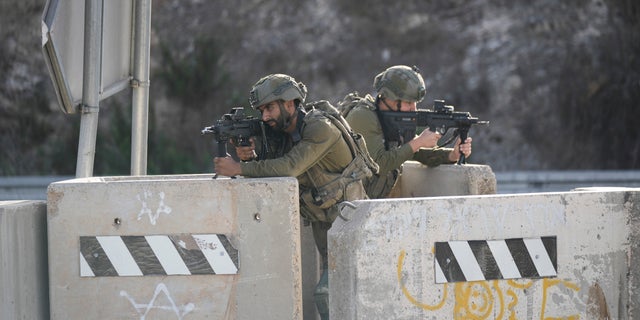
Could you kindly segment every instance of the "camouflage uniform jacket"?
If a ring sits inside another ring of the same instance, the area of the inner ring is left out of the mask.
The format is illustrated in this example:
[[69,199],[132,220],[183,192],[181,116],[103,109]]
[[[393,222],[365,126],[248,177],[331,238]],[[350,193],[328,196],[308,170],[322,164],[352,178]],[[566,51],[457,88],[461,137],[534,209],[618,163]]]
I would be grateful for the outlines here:
[[[285,152],[282,156],[278,155],[274,158],[255,161],[241,162],[242,175],[246,177],[272,177],[285,176],[296,177],[299,183],[301,194],[307,190],[324,185],[340,176],[353,160],[352,154],[348,144],[343,138],[340,130],[326,117],[320,111],[311,111],[305,116],[298,117],[298,125],[299,141],[293,138],[298,135],[294,134],[285,137],[290,140],[286,144],[290,146],[285,148]],[[363,199],[367,197],[362,189],[361,196],[345,194],[335,201]],[[301,214],[312,221],[317,219],[304,214],[309,204],[304,202],[301,195]],[[335,215],[327,220],[333,221]],[[358,180],[361,190],[363,185]]]

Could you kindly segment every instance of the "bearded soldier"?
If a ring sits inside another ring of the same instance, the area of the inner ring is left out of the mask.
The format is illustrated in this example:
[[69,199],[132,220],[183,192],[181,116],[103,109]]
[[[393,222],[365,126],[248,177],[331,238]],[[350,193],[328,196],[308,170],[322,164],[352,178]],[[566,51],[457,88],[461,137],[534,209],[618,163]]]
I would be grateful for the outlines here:
[[337,204],[343,201],[367,198],[361,179],[372,175],[372,171],[354,151],[353,141],[333,121],[322,109],[332,108],[337,112],[327,101],[321,101],[305,107],[306,86],[292,77],[284,74],[273,74],[262,78],[254,85],[250,93],[250,106],[261,113],[263,122],[281,136],[268,135],[266,139],[273,139],[279,151],[271,159],[258,159],[253,147],[239,147],[235,150],[242,162],[237,162],[229,157],[218,157],[214,159],[215,173],[227,176],[264,177],[289,176],[298,178],[300,193],[300,209],[302,217],[311,223],[315,242],[322,259],[323,273],[314,293],[314,298],[322,319],[329,319],[327,241],[327,232],[339,213]]

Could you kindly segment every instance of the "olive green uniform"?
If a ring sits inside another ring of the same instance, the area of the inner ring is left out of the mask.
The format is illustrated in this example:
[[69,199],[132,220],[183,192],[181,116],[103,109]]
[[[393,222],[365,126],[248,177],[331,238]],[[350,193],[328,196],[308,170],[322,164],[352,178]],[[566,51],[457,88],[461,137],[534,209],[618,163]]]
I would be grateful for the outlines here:
[[443,148],[421,149],[414,153],[411,147],[408,143],[395,147],[390,147],[387,151],[385,144],[383,129],[377,114],[374,98],[367,94],[348,114],[346,118],[353,130],[359,133],[365,138],[366,144],[370,154],[379,166],[379,173],[371,177],[364,182],[367,193],[370,198],[382,198],[386,197],[396,181],[399,171],[393,172],[400,168],[405,161],[410,160],[418,161],[430,167],[434,167],[444,163],[454,163],[448,159],[452,148]]
[[[327,118],[318,111],[314,110],[305,116],[297,119],[302,120],[299,131],[300,141],[291,143],[292,147],[284,154],[276,158],[241,163],[242,175],[248,177],[267,177],[286,176],[297,177],[301,193],[325,184],[336,175],[341,174],[353,159],[349,146],[342,137],[341,131]],[[325,217],[312,216],[311,212],[316,210],[310,210],[301,195],[300,203],[302,216],[311,221],[315,240],[319,251],[323,258],[323,265],[327,265],[327,238],[326,234],[336,216],[332,215]],[[358,194],[345,194],[343,200],[353,200],[367,198],[363,190]]]
[[325,116],[310,114],[306,116],[300,132],[301,140],[294,145],[291,149],[279,158],[241,163],[242,176],[251,177],[268,177],[289,176],[298,178],[300,186],[313,187],[313,184],[305,173],[313,166],[317,166],[323,170],[332,173],[341,173],[352,160],[351,152],[346,142],[342,139],[341,132]]
[[266,137],[268,144],[260,154],[261,160],[241,163],[241,175],[248,177],[264,177],[285,176],[296,177],[299,183],[300,213],[311,224],[317,248],[322,257],[323,273],[314,291],[314,300],[322,320],[329,320],[329,305],[327,231],[339,213],[337,204],[343,201],[362,199],[367,198],[362,182],[363,177],[369,177],[377,168],[374,162],[364,158],[360,140],[355,140],[353,133],[347,131],[345,119],[335,117],[334,113],[339,115],[336,109],[324,100],[308,104],[309,113],[305,112],[304,103],[307,92],[304,84],[285,74],[272,74],[262,78],[252,87],[249,98],[252,108],[259,109],[277,100],[281,115],[275,120],[279,128],[288,128],[290,119],[285,118],[286,112],[283,102],[294,101],[297,109],[296,128],[291,133],[269,131],[270,135]]

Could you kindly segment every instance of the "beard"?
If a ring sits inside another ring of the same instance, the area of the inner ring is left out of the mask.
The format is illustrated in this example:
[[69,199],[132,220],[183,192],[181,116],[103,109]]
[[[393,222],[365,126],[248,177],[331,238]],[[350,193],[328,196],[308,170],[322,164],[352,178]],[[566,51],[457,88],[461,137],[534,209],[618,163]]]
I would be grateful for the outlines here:
[[268,125],[273,129],[277,131],[285,131],[286,127],[288,127],[290,123],[291,119],[291,115],[288,115],[284,107],[281,103],[279,103],[280,113],[280,115],[275,119],[270,119],[264,122]]
[[285,120],[282,118],[284,118],[281,114],[278,119],[271,119],[265,122],[268,125],[274,130],[279,131],[284,131],[285,127]]

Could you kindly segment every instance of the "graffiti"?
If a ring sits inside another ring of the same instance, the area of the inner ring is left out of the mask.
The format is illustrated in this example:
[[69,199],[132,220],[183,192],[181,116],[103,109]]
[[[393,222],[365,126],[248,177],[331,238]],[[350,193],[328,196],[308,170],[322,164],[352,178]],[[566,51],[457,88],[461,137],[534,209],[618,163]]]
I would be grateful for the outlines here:
[[400,254],[397,269],[398,279],[400,283],[402,291],[407,299],[413,303],[414,305],[418,306],[423,309],[428,310],[436,310],[442,308],[446,300],[448,286],[444,286],[444,290],[443,297],[441,301],[433,305],[428,304],[420,302],[411,295],[407,289],[404,284],[402,273],[402,267],[404,264],[404,259],[406,254],[403,250]]
[[[182,306],[177,306],[170,294],[166,286],[162,283],[161,283],[156,286],[156,288],[152,298],[147,304],[137,303],[134,298],[125,291],[124,290],[120,292],[120,296],[125,297],[131,304],[133,306],[140,317],[140,320],[144,320],[150,311],[155,309],[175,313],[175,314],[179,320],[195,309],[195,305],[193,303],[189,303]],[[169,303],[168,305],[155,305],[156,300],[160,293],[163,293],[166,297]]]
[[545,279],[542,285],[543,291],[542,298],[541,315],[542,313],[541,319],[548,320],[576,320],[580,318],[579,315],[572,315],[564,317],[549,317],[545,316],[546,312],[545,311],[547,304],[547,299],[549,295],[549,292],[552,287],[557,287],[562,285],[563,287],[567,288],[576,292],[580,290],[578,286],[568,281],[557,279]]
[[159,192],[158,195],[159,201],[157,206],[155,212],[149,207],[148,202],[154,198],[154,194],[150,191],[146,190],[136,196],[139,202],[140,201],[142,206],[140,211],[137,216],[137,220],[141,220],[144,215],[147,215],[151,224],[155,225],[161,213],[170,214],[172,210],[171,207],[167,206],[164,201],[165,196],[164,192]]
[[[402,273],[405,262],[406,253],[403,249],[398,256],[397,271],[398,282],[405,298],[418,308],[431,311],[442,310],[449,300],[449,286],[453,286],[453,319],[518,319],[518,308],[521,303],[519,297],[527,296],[527,290],[531,290],[534,285],[541,283],[542,289],[540,311],[540,320],[574,320],[580,318],[578,314],[572,314],[560,316],[550,316],[546,314],[547,301],[552,288],[560,289],[553,293],[556,295],[564,293],[570,298],[570,292],[577,292],[581,289],[572,282],[555,278],[506,280],[464,282],[446,283],[442,285],[441,297],[440,301],[423,302],[416,298],[405,285],[407,275]],[[525,305],[524,309],[531,309],[530,305]]]
[[[455,290],[455,299],[456,303],[454,307],[454,319],[502,319],[504,311],[504,297],[496,280],[490,282],[486,281],[471,282],[457,283]],[[498,314],[494,316],[493,311],[498,309]]]

